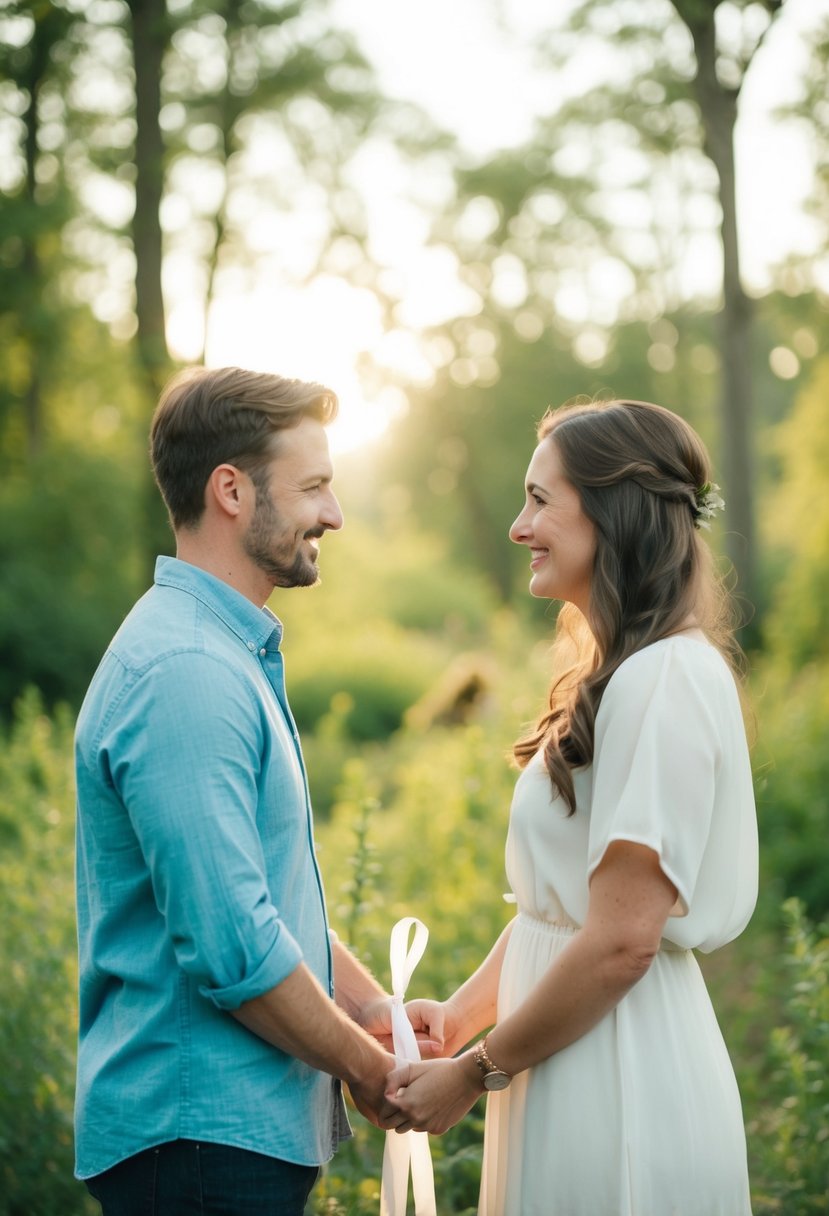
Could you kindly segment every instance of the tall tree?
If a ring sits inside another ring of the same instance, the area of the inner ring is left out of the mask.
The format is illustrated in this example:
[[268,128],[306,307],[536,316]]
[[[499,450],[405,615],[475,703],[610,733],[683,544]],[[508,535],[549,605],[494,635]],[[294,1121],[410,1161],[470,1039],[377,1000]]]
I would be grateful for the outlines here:
[[135,259],[135,303],[137,323],[136,341],[140,367],[146,384],[150,401],[154,401],[171,368],[166,341],[164,300],[162,286],[163,243],[160,211],[164,188],[164,145],[160,123],[163,61],[170,44],[171,29],[165,0],[128,0],[135,93],[135,205],[132,223],[132,237]]
[[[19,142],[14,156],[10,155],[6,167],[5,213],[7,218],[2,234],[3,260],[15,273],[6,277],[0,298],[7,343],[15,344],[20,356],[17,373],[11,376],[22,411],[24,449],[30,461],[42,451],[45,431],[44,402],[44,369],[59,321],[53,304],[55,293],[48,290],[48,278],[56,269],[56,232],[67,217],[68,202],[64,177],[52,150],[45,151],[42,138],[44,97],[64,78],[59,56],[76,19],[60,6],[23,0],[7,7],[2,18],[12,37],[0,41],[0,76],[15,93],[11,111],[19,116]],[[61,126],[52,119],[53,132]]]
[[[319,256],[344,229],[360,244],[366,232],[361,204],[351,191],[349,208],[341,205],[348,191],[344,178],[349,161],[379,117],[381,105],[369,67],[349,35],[331,25],[327,1],[268,3],[264,0],[224,0],[206,7],[198,3],[178,15],[179,24],[164,83],[164,101],[179,114],[167,135],[169,191],[187,197],[192,212],[200,221],[199,259],[203,266],[205,331],[224,263],[241,268],[253,259],[247,232],[234,216],[234,210],[290,213],[302,204],[296,194],[310,184],[325,197],[327,233],[320,241]],[[266,142],[277,151],[281,164],[264,175],[253,169],[247,153]],[[198,186],[210,174],[209,202]],[[274,214],[274,232],[281,227]]]
[[[200,0],[173,6],[165,0],[127,0],[129,16],[127,31],[133,61],[135,134],[134,149],[135,205],[131,228],[135,265],[136,348],[150,406],[172,367],[165,334],[164,262],[172,250],[186,257],[204,284],[204,312],[209,314],[223,258],[238,267],[253,259],[244,226],[234,222],[231,209],[238,193],[255,194],[248,173],[233,171],[265,128],[275,128],[293,156],[296,179],[314,182],[325,191],[331,233],[338,227],[336,176],[359,146],[359,137],[375,111],[377,99],[366,67],[347,38],[332,29],[328,0],[270,2],[231,0],[209,5]],[[148,557],[170,540],[156,510],[157,495],[148,493]],[[194,222],[184,234],[163,230],[163,208],[168,201],[189,208]],[[262,214],[274,209],[274,174],[255,199]],[[283,191],[277,204],[289,212],[297,203]],[[219,178],[221,189],[204,191],[204,183]],[[306,118],[296,107],[304,99]]]
[[[754,441],[754,398],[752,380],[752,307],[741,277],[737,214],[734,136],[740,95],[748,71],[772,23],[783,6],[783,0],[749,0],[741,5],[742,27],[738,45],[726,46],[717,29],[717,12],[727,0],[672,0],[673,6],[692,35],[697,66],[692,83],[704,130],[704,149],[716,169],[722,218],[720,227],[723,253],[723,307],[720,315],[719,338],[722,374],[721,401],[723,466],[729,497],[729,553],[739,576],[739,589],[750,604],[757,601]],[[762,9],[768,21],[752,29],[746,18]]]
[[813,286],[825,297],[829,294],[829,274],[826,269],[829,258],[829,10],[826,10],[808,46],[808,56],[797,82],[795,99],[780,110],[780,117],[796,124],[802,140],[811,150],[815,168],[811,190],[805,201],[806,227],[811,229],[812,240],[792,254],[783,272],[795,270],[794,276],[789,275],[788,288],[801,289],[804,285]]
[[[752,309],[741,279],[735,199],[734,128],[741,89],[758,51],[783,6],[781,0],[581,0],[570,9],[567,20],[541,35],[536,48],[543,64],[567,85],[566,97],[539,120],[530,142],[463,169],[459,175],[460,209],[446,219],[436,239],[453,240],[452,224],[478,234],[466,242],[467,281],[503,312],[527,313],[529,324],[570,334],[574,352],[590,369],[599,368],[613,345],[613,326],[638,319],[658,327],[660,318],[701,299],[696,267],[711,252],[713,201],[720,209],[719,236],[723,268],[717,344],[720,382],[719,437],[728,511],[726,546],[737,573],[739,593],[752,604],[757,598],[756,547],[753,494],[754,462],[753,392],[751,383]],[[647,354],[654,367],[673,367],[681,356],[675,345],[656,339]],[[583,90],[573,85],[580,78],[596,82]],[[485,199],[492,213],[486,222]]]

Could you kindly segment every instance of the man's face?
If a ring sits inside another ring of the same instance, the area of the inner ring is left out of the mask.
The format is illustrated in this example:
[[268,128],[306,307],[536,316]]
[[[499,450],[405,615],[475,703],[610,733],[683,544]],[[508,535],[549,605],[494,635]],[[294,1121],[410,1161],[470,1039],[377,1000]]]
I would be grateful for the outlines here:
[[311,418],[304,418],[297,426],[279,433],[277,454],[268,465],[266,478],[257,478],[255,511],[243,539],[245,552],[275,587],[309,586],[318,582],[318,540],[326,530],[338,530],[343,524],[342,512],[331,488],[333,474],[326,433],[322,424]]

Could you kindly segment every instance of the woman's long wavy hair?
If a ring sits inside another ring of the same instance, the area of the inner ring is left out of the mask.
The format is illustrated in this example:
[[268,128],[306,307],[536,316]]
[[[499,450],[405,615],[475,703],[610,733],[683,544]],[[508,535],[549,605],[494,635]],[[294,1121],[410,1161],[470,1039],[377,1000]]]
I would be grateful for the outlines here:
[[684,628],[691,618],[736,670],[739,656],[731,600],[716,569],[710,548],[699,533],[696,492],[712,479],[706,447],[687,423],[667,409],[647,402],[618,401],[573,405],[546,413],[537,430],[539,442],[554,442],[566,476],[579,494],[583,511],[595,525],[597,542],[586,618],[569,602],[560,609],[553,652],[554,674],[547,708],[531,731],[514,745],[513,755],[522,769],[542,747],[551,782],[574,814],[576,807],[572,770],[589,765],[593,758],[595,718],[608,681],[623,661],[637,651]]

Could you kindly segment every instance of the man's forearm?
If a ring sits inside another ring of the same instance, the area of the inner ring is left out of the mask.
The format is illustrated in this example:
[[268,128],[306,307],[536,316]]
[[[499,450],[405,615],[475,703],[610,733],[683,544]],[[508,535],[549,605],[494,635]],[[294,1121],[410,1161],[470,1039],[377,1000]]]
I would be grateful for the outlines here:
[[377,1088],[381,1093],[384,1079],[394,1061],[373,1038],[366,1033],[331,1000],[305,965],[301,963],[286,979],[269,991],[243,1004],[232,1014],[248,1029],[285,1052],[319,1070],[341,1078],[351,1086]]
[[365,1011],[368,1007],[389,999],[389,995],[361,962],[337,939],[332,944],[335,998],[338,1006],[352,1019],[363,1025]]

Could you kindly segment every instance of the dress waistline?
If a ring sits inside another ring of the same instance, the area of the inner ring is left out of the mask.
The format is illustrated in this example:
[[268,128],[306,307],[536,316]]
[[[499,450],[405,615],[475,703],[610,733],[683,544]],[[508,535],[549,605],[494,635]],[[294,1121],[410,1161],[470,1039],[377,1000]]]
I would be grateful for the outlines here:
[[535,917],[520,910],[517,914],[517,919],[529,928],[552,934],[563,934],[572,935],[582,927],[570,918],[565,917],[555,920],[547,920]]
[[[534,917],[520,910],[517,914],[518,920],[531,929],[554,935],[572,936],[582,927],[570,918],[564,917],[550,921]],[[681,954],[692,953],[689,949],[662,938],[660,944],[659,953]]]

